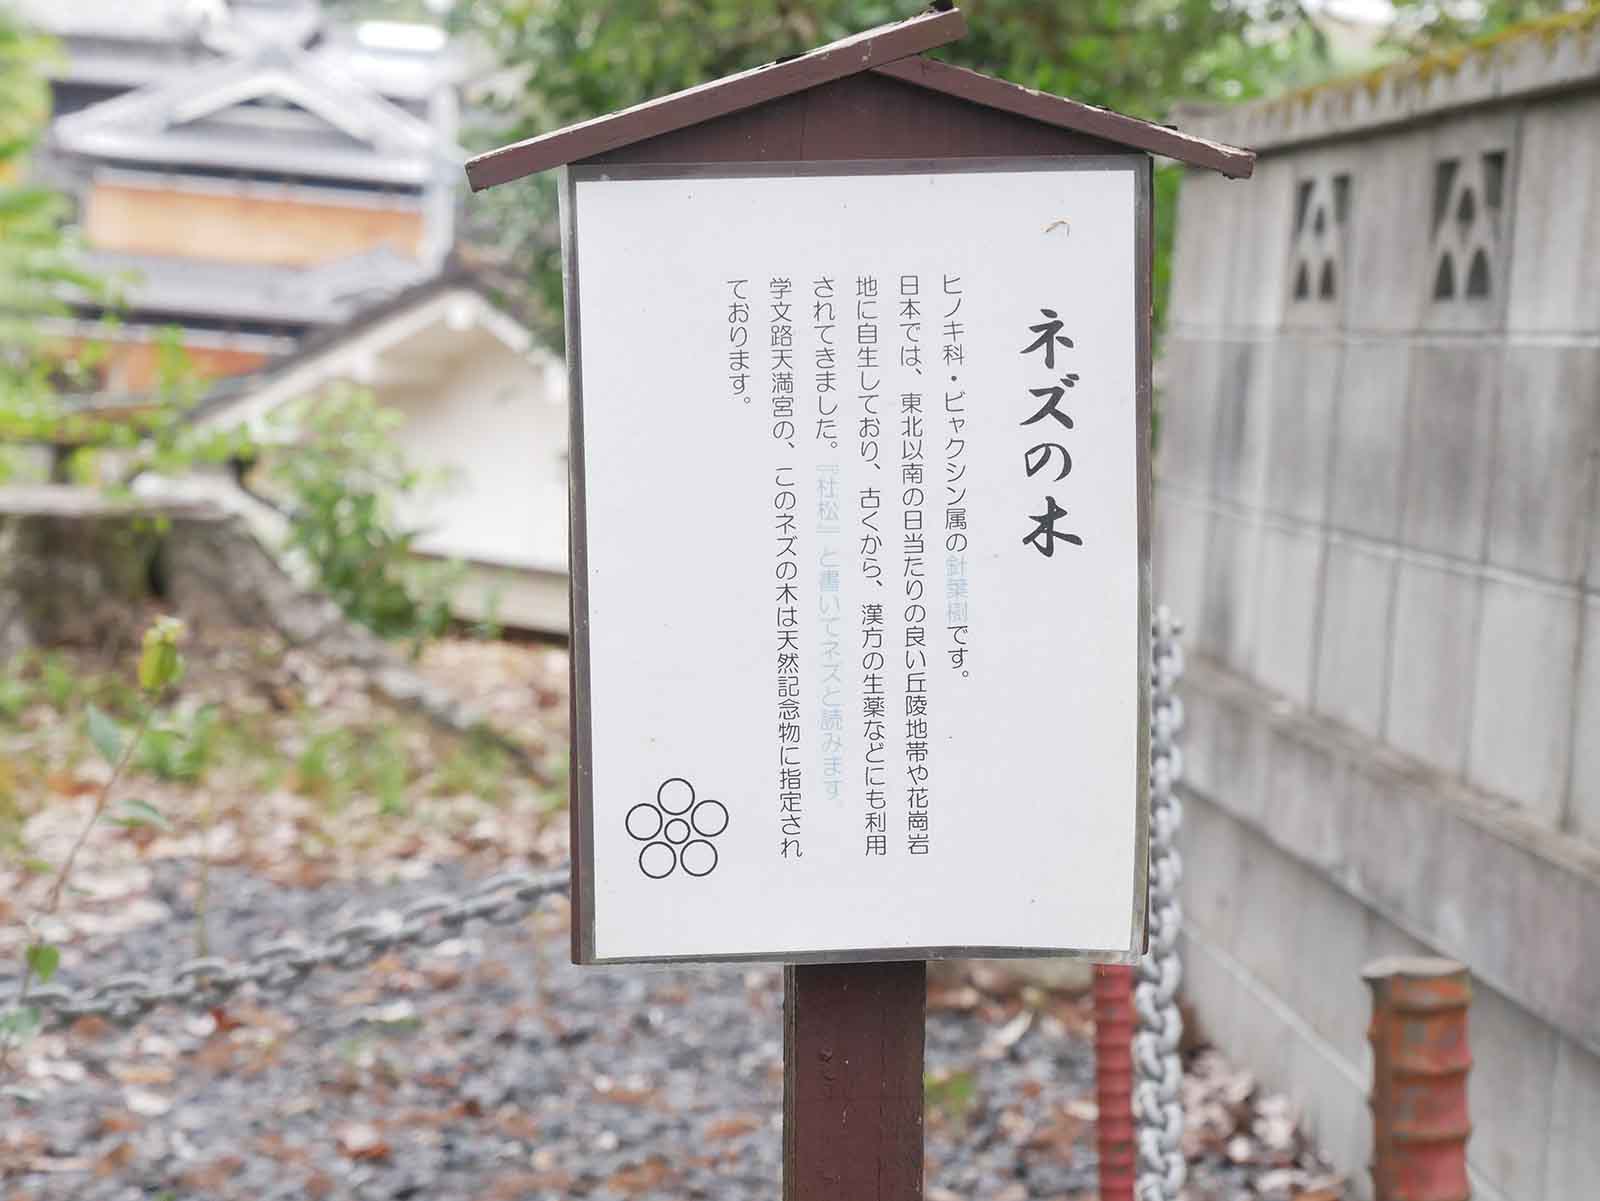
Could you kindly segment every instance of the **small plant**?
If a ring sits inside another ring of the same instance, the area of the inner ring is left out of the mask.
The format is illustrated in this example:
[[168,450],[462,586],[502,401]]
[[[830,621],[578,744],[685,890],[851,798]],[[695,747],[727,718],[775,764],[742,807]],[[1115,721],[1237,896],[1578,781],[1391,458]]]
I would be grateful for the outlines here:
[[145,632],[137,669],[137,683],[145,704],[134,728],[130,731],[92,703],[86,712],[87,734],[97,753],[111,766],[111,773],[96,798],[92,812],[56,871],[39,912],[30,919],[21,979],[14,1006],[0,1013],[0,1072],[6,1068],[11,1048],[39,1027],[39,1012],[26,1004],[34,979],[47,984],[59,967],[60,951],[40,934],[39,920],[55,913],[77,858],[90,834],[102,818],[123,826],[166,825],[164,817],[146,801],[129,798],[120,799],[115,812],[108,816],[111,801],[140,741],[150,726],[163,695],[180,680],[185,669],[179,647],[183,634],[182,623],[172,618],[160,618]]
[[296,758],[294,770],[294,787],[299,793],[330,804],[343,804],[343,760],[350,742],[349,733],[341,728],[329,731],[313,732]]
[[20,673],[8,670],[5,675],[0,676],[0,719],[7,721],[15,721],[33,700],[33,690],[29,681]]
[[931,1072],[925,1079],[925,1095],[927,1108],[954,1120],[961,1120],[977,1103],[977,1088],[975,1075],[969,1070]]
[[40,666],[40,687],[48,703],[59,712],[66,712],[79,692],[79,681],[60,653],[50,653],[44,657]]
[[445,631],[450,619],[450,600],[463,572],[459,565],[422,562],[413,547],[421,531],[401,526],[396,511],[437,481],[408,464],[394,437],[401,415],[378,405],[368,391],[335,388],[284,407],[276,416],[286,445],[266,456],[265,469],[272,485],[284,494],[290,509],[290,546],[305,555],[317,572],[321,586],[350,617],[385,637],[410,638],[418,644]]
[[486,736],[475,734],[469,736],[465,744],[457,747],[440,763],[435,784],[435,792],[439,795],[470,795],[486,801],[498,802],[505,798],[510,767],[507,753]]
[[184,717],[175,717],[151,726],[140,740],[135,763],[139,770],[164,780],[191,783],[201,780],[216,757],[219,723],[216,707],[207,705]]

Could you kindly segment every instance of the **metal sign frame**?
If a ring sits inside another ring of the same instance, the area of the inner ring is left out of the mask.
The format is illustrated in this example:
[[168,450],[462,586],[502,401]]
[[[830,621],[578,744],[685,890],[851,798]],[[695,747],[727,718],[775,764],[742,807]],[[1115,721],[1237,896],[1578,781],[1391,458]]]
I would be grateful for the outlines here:
[[[1150,558],[1151,480],[1150,439],[1151,403],[1152,181],[1149,155],[1133,153],[982,158],[837,160],[672,164],[575,164],[558,170],[570,407],[570,535],[572,688],[571,695],[572,772],[571,777],[573,893],[572,956],[577,964],[697,962],[855,963],[958,958],[1075,958],[1107,963],[1135,963],[1141,958],[1146,932],[1148,885],[1151,587]],[[808,952],[756,952],[722,955],[599,957],[595,951],[594,831],[590,659],[592,632],[589,618],[581,319],[579,301],[582,274],[578,248],[577,184],[582,181],[693,178],[727,178],[1058,171],[1127,170],[1135,175],[1134,235],[1135,419],[1134,423],[1137,514],[1138,641],[1136,659],[1138,709],[1134,891],[1129,946],[1120,948],[957,946],[827,949]]]

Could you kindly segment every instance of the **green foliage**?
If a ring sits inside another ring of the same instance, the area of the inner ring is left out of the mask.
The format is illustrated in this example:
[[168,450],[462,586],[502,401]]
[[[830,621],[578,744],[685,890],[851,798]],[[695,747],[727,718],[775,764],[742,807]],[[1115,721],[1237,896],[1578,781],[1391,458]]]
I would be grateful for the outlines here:
[[25,677],[11,669],[8,664],[7,670],[0,677],[0,719],[15,721],[33,700],[33,690],[29,682]]
[[120,802],[117,815],[108,819],[112,824],[127,828],[142,827],[154,827],[166,830],[171,829],[171,824],[160,812],[147,802],[139,799],[127,799]]
[[[129,732],[94,703],[85,710],[88,735],[97,752],[111,765],[111,772],[99,791],[90,815],[55,873],[40,914],[53,915],[70,880],[76,859],[93,828],[103,819],[135,747],[139,745],[167,688],[182,674],[182,660],[178,648],[184,630],[180,622],[158,621],[145,636],[145,647],[156,652],[152,666],[141,663],[139,677],[145,703],[137,723]],[[38,1012],[26,1004],[33,981],[47,982],[56,972],[60,957],[58,948],[34,936],[25,946],[23,967],[14,1003],[0,1013],[0,1075],[6,1070],[10,1049],[38,1027]],[[159,812],[144,801],[124,799],[112,819],[120,824],[165,824]],[[37,929],[30,919],[30,930]]]
[[[484,42],[522,86],[501,93],[497,105],[500,124],[475,138],[481,145],[530,136],[807,49],[875,24],[914,15],[926,7],[925,0],[701,0],[616,0],[601,7],[586,0],[490,0],[458,7],[456,22]],[[1042,3],[1038,0],[966,0],[969,34],[936,56],[1022,84],[1149,118],[1161,118],[1176,100],[1239,100],[1270,90],[1319,51],[1320,41],[1297,0],[1265,0],[1248,6],[1205,0],[1086,0],[1080,3]],[[547,176],[484,192],[473,199],[469,219],[511,273],[529,280],[538,322],[551,341],[560,342],[561,281],[554,184]]]
[[510,769],[507,753],[491,739],[482,735],[473,735],[465,744],[454,749],[441,763],[435,785],[435,793],[442,796],[468,795],[489,801],[499,801],[505,798]]
[[1593,20],[1596,10],[1591,0],[1480,0],[1472,4],[1443,4],[1435,0],[1395,0],[1397,18],[1387,40],[1392,45],[1408,53],[1430,53],[1465,48],[1518,26],[1547,22],[1554,30],[1565,24],[1580,25]]
[[101,286],[78,269],[75,250],[64,228],[69,213],[65,200],[50,190],[23,182],[26,161],[47,121],[50,100],[45,71],[56,52],[52,43],[27,31],[0,7],[0,406],[26,411],[53,396],[55,379],[73,367],[40,326],[43,320],[66,313],[65,292],[74,289],[97,294]]
[[343,809],[353,797],[366,796],[376,799],[381,816],[400,816],[407,812],[406,791],[416,776],[398,728],[384,725],[357,730],[346,728],[311,732],[295,761],[294,784],[299,792],[318,800],[334,810]]
[[52,652],[44,657],[40,666],[40,685],[49,704],[59,712],[63,712],[71,705],[79,690],[79,681],[60,654]]
[[384,636],[420,640],[441,634],[448,626],[450,597],[462,573],[456,565],[418,562],[413,543],[422,531],[405,528],[397,521],[396,508],[420,494],[434,481],[407,463],[393,436],[401,415],[378,405],[368,391],[336,388],[285,407],[274,416],[283,433],[282,445],[266,454],[266,471],[274,485],[286,498],[292,512],[290,544],[315,566],[321,586],[350,617]]
[[120,726],[95,704],[87,707],[86,723],[89,740],[106,764],[116,765],[121,761],[124,749],[124,735]]
[[59,965],[60,956],[59,949],[51,945],[43,943],[35,943],[27,947],[25,954],[26,965],[41,982],[47,983],[54,975]]
[[927,1074],[925,1081],[926,1107],[951,1119],[960,1120],[977,1104],[977,1084],[975,1074],[968,1069]]
[[216,709],[210,705],[201,707],[186,717],[174,716],[152,723],[141,740],[135,755],[135,765],[141,771],[164,780],[192,783],[201,780],[216,758],[219,739],[219,717]]
[[184,665],[178,648],[184,632],[183,622],[173,617],[160,617],[152,624],[143,636],[137,675],[139,687],[149,694],[177,684],[183,675]]

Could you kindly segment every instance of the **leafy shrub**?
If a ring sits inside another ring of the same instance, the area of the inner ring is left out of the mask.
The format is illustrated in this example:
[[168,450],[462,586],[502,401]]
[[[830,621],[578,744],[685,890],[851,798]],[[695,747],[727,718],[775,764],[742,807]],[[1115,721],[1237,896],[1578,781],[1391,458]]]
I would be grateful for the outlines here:
[[272,485],[289,503],[290,546],[305,555],[317,572],[321,586],[349,616],[383,636],[422,640],[442,633],[450,620],[450,599],[463,574],[459,565],[420,562],[413,547],[422,530],[402,527],[396,510],[438,482],[407,463],[393,435],[402,416],[378,405],[368,391],[338,387],[282,408],[275,418],[286,435],[266,456],[266,471]]

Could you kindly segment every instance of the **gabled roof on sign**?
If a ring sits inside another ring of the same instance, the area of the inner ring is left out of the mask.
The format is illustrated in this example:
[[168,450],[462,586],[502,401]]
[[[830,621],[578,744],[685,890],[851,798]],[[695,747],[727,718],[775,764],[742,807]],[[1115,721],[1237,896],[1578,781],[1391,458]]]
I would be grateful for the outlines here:
[[1062,128],[1074,130],[1238,178],[1251,175],[1255,154],[1114,112],[1020,86],[919,56],[963,37],[968,27],[960,9],[948,8],[871,29],[791,58],[725,77],[481,154],[465,165],[470,184],[477,191],[721,117],[869,70],[973,103]]

